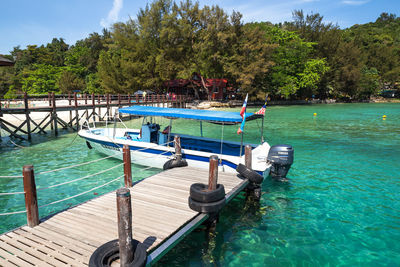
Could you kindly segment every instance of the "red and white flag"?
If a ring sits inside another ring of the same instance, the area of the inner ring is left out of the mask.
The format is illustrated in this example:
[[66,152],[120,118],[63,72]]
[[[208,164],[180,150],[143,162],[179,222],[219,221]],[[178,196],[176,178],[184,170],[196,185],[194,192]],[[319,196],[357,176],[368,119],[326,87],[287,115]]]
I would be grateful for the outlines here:
[[240,116],[242,117],[242,121],[241,125],[238,130],[237,133],[238,134],[239,134],[243,133],[246,119],[245,113],[246,113],[247,102],[248,98],[248,94],[247,94],[243,104],[242,108],[240,112]]
[[267,102],[268,96],[266,96],[265,102],[263,106],[261,107],[259,111],[255,112],[255,114],[258,114],[265,115],[265,113]]

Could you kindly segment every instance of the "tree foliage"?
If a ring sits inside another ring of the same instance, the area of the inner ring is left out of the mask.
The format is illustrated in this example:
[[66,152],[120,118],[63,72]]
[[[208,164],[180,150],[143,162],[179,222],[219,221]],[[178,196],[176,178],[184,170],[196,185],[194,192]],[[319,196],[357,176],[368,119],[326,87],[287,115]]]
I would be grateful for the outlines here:
[[10,96],[23,92],[38,94],[50,92],[65,93],[76,91],[92,93],[132,93],[139,89],[163,92],[163,81],[174,79],[188,79],[196,72],[207,78],[225,78],[242,94],[249,93],[251,98],[267,94],[275,98],[291,98],[302,99],[314,96],[321,98],[337,97],[363,99],[376,95],[382,87],[397,87],[400,80],[400,19],[394,14],[384,13],[374,22],[343,29],[331,23],[325,23],[323,16],[318,13],[305,14],[302,10],[293,10],[293,21],[276,24],[265,22],[243,23],[241,14],[235,11],[229,14],[218,6],[200,6],[198,2],[185,0],[178,3],[171,0],[154,0],[140,10],[136,18],[114,24],[109,31],[104,29],[102,33],[94,33],[70,46],[61,38],[54,38],[49,44],[38,46],[29,44],[24,50],[16,46],[9,56],[15,59],[15,67],[0,68],[0,95]]

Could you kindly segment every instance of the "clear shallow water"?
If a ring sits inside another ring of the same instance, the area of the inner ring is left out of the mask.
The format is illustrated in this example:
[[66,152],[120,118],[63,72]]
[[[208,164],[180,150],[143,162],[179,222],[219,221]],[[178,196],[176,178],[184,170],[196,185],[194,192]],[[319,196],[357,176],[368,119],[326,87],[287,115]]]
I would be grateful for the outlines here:
[[[222,211],[215,236],[206,236],[205,232],[198,230],[188,236],[162,259],[156,266],[400,266],[400,202],[400,104],[338,104],[327,105],[268,107],[264,132],[266,139],[271,145],[285,143],[293,145],[295,149],[295,162],[288,175],[291,183],[281,184],[267,179],[263,185],[263,195],[259,204],[246,202],[244,195],[239,195]],[[10,144],[0,144],[0,175],[19,175],[23,164],[34,164],[36,172],[91,160],[102,156],[88,149],[79,137],[74,140],[75,134],[66,134],[56,139],[43,137],[29,148],[12,150]],[[40,205],[90,189],[122,174],[122,166],[120,171],[113,171],[109,174],[37,193]],[[111,159],[99,162],[96,166],[77,168],[61,175],[56,173],[37,178],[38,187],[86,175],[91,172],[115,165],[118,161]],[[0,212],[25,209],[21,195],[9,197],[0,196]],[[39,211],[42,216],[96,196],[90,193],[81,197],[44,208]],[[3,232],[25,223],[25,214],[13,216],[1,217],[0,231]],[[174,124],[173,131],[198,134],[198,123],[180,120]],[[244,141],[256,143],[260,140],[259,125],[255,122],[248,122],[245,129],[248,134]],[[22,183],[17,180],[2,180],[0,182],[0,192],[22,191]],[[220,138],[221,128],[216,125],[203,124],[204,136]],[[224,127],[225,139],[241,141],[236,134],[237,126]],[[142,179],[160,170],[141,171],[139,166],[134,166],[135,179]],[[117,182],[95,193],[101,194],[117,188],[122,184]],[[381,120],[384,113],[388,119]],[[315,118],[313,112],[319,113]],[[132,126],[140,122],[134,121]]]

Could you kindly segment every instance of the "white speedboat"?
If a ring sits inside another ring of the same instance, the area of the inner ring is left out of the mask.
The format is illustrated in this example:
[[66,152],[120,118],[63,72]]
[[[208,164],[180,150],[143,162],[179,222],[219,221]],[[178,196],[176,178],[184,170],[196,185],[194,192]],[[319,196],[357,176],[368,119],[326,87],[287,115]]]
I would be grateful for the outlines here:
[[[180,136],[182,156],[189,166],[204,168],[209,168],[209,157],[216,154],[219,158],[219,171],[236,173],[236,168],[240,163],[244,164],[244,142],[235,142],[198,136],[193,136],[169,131],[172,125],[172,119],[179,118],[194,120],[205,122],[219,124],[223,126],[241,123],[243,119],[238,112],[233,112],[202,110],[167,108],[144,106],[133,106],[119,109],[119,113],[126,113],[134,116],[147,117],[162,117],[170,119],[170,123],[163,131],[160,124],[144,121],[140,129],[116,128],[116,122],[113,128],[97,128],[94,122],[92,127],[81,128],[79,135],[87,141],[87,146],[107,155],[113,155],[122,159],[122,153],[115,152],[122,152],[123,145],[130,145],[132,163],[159,168],[163,168],[164,164],[175,157],[175,153],[173,141],[176,135]],[[251,144],[252,148],[252,169],[265,177],[269,175],[271,166],[279,164],[272,159],[285,159],[284,163],[293,158],[292,147],[284,145],[271,147],[266,141],[258,145]],[[246,121],[262,118],[264,116],[246,112]],[[281,160],[278,167],[282,170],[284,165]],[[292,163],[286,165],[286,174]]]

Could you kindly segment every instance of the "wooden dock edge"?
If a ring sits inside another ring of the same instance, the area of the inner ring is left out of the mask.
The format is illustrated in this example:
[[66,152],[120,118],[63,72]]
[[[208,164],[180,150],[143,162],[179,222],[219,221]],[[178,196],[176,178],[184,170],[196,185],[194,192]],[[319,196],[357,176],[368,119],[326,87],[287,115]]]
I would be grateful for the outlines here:
[[[194,218],[185,225],[184,225],[176,232],[159,245],[153,249],[151,253],[147,257],[146,266],[150,266],[154,264],[173,248],[184,238],[209,218],[209,215],[204,213],[199,213]],[[248,179],[245,179],[228,193],[225,197],[226,201],[225,205],[229,203],[233,198],[246,188],[249,183]]]

